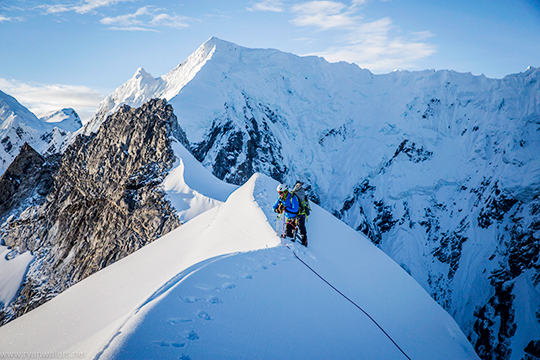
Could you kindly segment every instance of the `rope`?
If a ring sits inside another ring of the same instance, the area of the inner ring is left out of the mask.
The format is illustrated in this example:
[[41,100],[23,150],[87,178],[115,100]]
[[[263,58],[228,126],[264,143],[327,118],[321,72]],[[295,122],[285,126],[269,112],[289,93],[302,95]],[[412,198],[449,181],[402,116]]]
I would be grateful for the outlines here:
[[412,360],[397,343],[393,339],[372,316],[369,315],[365,310],[344,294],[324,278],[298,256],[294,250],[285,243],[282,236],[282,243],[290,250],[291,250],[295,257],[318,277],[329,286],[363,313],[377,326],[405,357],[409,360]]

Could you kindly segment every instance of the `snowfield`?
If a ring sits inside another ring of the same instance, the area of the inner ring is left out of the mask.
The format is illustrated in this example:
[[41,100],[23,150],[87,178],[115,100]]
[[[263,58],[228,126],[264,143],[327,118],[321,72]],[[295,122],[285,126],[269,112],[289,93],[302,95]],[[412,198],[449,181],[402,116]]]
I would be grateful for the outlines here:
[[[96,359],[171,359],[252,359],[315,358],[366,359],[477,359],[475,352],[453,319],[402,269],[367,239],[314,204],[308,223],[309,249],[293,243],[284,246],[276,233],[276,217],[271,208],[276,196],[275,189],[277,182],[257,173],[225,201],[136,252],[80,282],[40,307],[0,328],[0,349],[4,352],[58,352],[84,355]],[[373,321],[356,306],[372,317]]]

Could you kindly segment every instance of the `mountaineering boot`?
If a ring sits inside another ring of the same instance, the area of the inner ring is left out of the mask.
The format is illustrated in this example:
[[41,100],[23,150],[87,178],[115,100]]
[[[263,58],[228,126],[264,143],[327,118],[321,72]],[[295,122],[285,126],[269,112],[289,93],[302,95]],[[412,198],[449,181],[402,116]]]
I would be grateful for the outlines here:
[[307,235],[302,235],[302,239],[301,242],[303,246],[307,247],[308,242],[307,241]]
[[295,240],[293,237],[287,236],[286,235],[285,240],[288,240],[294,242]]

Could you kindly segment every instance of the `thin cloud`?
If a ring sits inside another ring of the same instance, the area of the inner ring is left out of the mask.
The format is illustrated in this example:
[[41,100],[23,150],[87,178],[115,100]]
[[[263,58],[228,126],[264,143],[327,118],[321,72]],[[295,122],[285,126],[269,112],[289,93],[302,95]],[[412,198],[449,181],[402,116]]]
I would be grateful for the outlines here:
[[143,27],[132,26],[126,27],[117,27],[113,26],[108,28],[109,30],[122,31],[134,31],[153,32],[159,32],[159,31],[155,29],[151,29]]
[[131,2],[135,0],[87,0],[80,2],[76,3],[72,3],[49,5],[43,5],[38,7],[44,10],[46,14],[55,14],[72,11],[81,14],[85,14],[93,11],[99,8],[113,5],[118,3],[127,2]]
[[156,9],[152,12],[150,6],[146,6],[138,9],[135,13],[122,15],[114,17],[106,17],[100,20],[100,23],[110,26],[110,30],[143,31],[156,31],[155,27],[185,28],[189,27],[188,21],[190,21],[190,18],[176,15],[172,15],[164,13],[157,13],[157,11],[161,11],[163,9]]
[[189,27],[187,22],[190,18],[176,15],[172,15],[161,13],[163,14],[158,14],[153,16],[152,20],[148,24],[151,26],[162,26],[174,28],[184,28]]
[[283,1],[275,0],[264,0],[264,1],[256,3],[251,7],[246,10],[251,11],[273,12],[284,12],[284,6],[282,2]]
[[362,19],[349,10],[351,9],[342,3],[331,1],[313,1],[295,5],[290,9],[295,16],[292,22],[295,25],[301,27],[307,26],[316,27],[322,30],[327,30],[333,28],[345,28],[353,26]]
[[3,15],[0,14],[0,23],[3,22],[8,21],[12,21],[12,19]]
[[55,84],[51,85],[35,84],[27,84],[12,80],[7,80],[0,77],[0,88],[4,92],[14,97],[38,117],[41,117],[53,111],[59,110],[63,108],[73,108],[78,114],[83,122],[88,121],[94,114],[99,104],[105,97],[97,91],[84,86],[79,86]]
[[408,68],[413,67],[417,61],[436,53],[436,46],[425,41],[435,35],[428,31],[410,33],[408,36],[398,35],[400,32],[389,17],[370,21],[365,20],[363,15],[359,13],[359,7],[364,5],[370,0],[354,0],[351,7],[336,1],[313,1],[295,5],[290,9],[295,17],[290,22],[299,27],[311,27],[323,31],[332,29],[342,32],[335,39],[335,45],[323,51],[309,54],[325,57],[330,62],[346,61],[374,71],[390,71],[397,68]]

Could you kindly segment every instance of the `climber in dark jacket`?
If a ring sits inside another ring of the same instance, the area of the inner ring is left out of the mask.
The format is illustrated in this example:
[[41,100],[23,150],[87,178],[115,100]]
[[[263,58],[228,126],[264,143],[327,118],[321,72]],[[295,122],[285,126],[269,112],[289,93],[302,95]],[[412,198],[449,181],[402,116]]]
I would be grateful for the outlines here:
[[286,228],[285,235],[289,240],[294,241],[294,231],[297,225],[299,228],[303,245],[307,247],[307,235],[305,225],[305,216],[299,216],[300,206],[300,202],[298,196],[291,192],[286,185],[280,184],[277,189],[279,195],[273,207],[275,212],[284,214],[286,219]]

